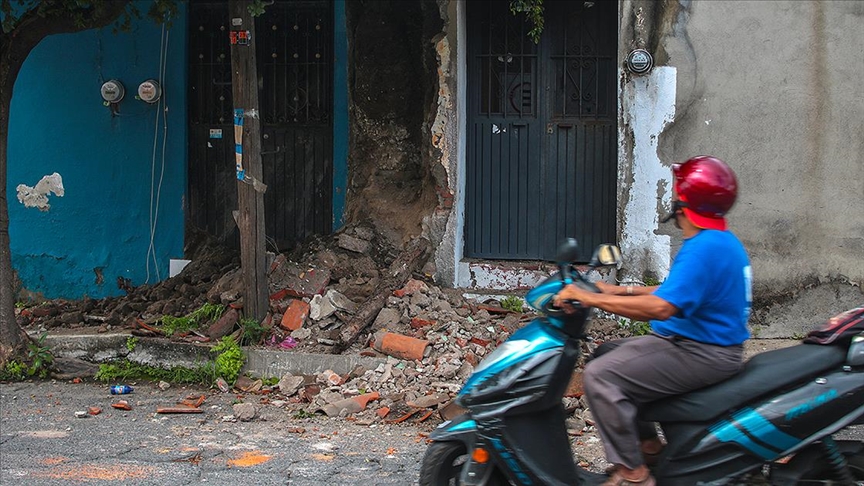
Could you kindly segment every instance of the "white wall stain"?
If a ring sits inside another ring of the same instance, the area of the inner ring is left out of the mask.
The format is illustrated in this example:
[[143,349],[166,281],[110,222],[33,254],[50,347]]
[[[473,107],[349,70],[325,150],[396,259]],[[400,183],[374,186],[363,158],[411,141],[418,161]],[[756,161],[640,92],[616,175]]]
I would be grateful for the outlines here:
[[[660,133],[674,120],[676,91],[676,67],[656,67],[649,75],[632,78],[623,88],[622,105],[624,121],[632,130],[633,144],[632,164],[633,170],[632,184],[629,188],[628,204],[623,210],[621,247],[624,257],[627,276],[639,278],[647,271],[655,272],[660,279],[664,279],[670,270],[670,236],[657,234],[660,216],[658,212],[658,192],[660,192],[663,206],[669,207],[671,196],[671,170],[669,165],[661,163],[657,151]],[[619,147],[619,155],[624,153],[623,147]]]
[[18,200],[26,207],[35,207],[42,211],[48,211],[50,207],[48,196],[51,193],[59,197],[63,197],[65,192],[60,173],[55,173],[44,176],[33,188],[24,184],[20,184],[16,187]]

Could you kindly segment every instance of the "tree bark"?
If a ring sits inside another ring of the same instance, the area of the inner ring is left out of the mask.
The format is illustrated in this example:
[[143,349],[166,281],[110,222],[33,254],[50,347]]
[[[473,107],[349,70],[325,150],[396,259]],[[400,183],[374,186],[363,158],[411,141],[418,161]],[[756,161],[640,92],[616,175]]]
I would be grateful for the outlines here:
[[15,317],[14,275],[12,269],[9,230],[9,218],[6,191],[6,180],[9,110],[11,104],[12,88],[15,78],[20,67],[20,63],[16,66],[10,58],[9,45],[4,38],[0,48],[0,114],[0,171],[2,182],[0,186],[0,366],[4,366],[10,358],[21,345],[24,339],[24,333],[17,324]]
[[18,325],[15,318],[15,301],[14,274],[12,269],[7,194],[7,156],[11,101],[15,82],[24,62],[34,48],[46,37],[51,34],[75,32],[105,26],[117,19],[127,6],[128,0],[104,2],[90,9],[91,16],[82,24],[77,24],[70,16],[44,17],[39,15],[35,8],[23,14],[19,22],[11,32],[4,34],[0,31],[0,368],[5,367],[6,363],[24,349],[24,345],[28,340],[28,336]]
[[267,291],[264,198],[263,191],[258,191],[251,181],[261,181],[263,177],[257,79],[257,64],[254,44],[256,40],[254,20],[249,11],[251,0],[229,0],[229,25],[232,31],[250,32],[246,45],[238,43],[231,46],[232,84],[234,110],[242,110],[244,114],[242,120],[242,156],[243,180],[238,176],[239,213],[236,219],[239,228],[241,249],[241,263],[244,281],[244,314],[260,322],[266,317],[269,301]]
[[388,272],[376,288],[374,295],[360,306],[352,319],[340,334],[340,342],[334,351],[341,352],[354,343],[360,334],[372,323],[386,303],[389,296],[396,290],[404,286],[413,273],[421,268],[428,258],[429,241],[424,238],[418,237],[411,241],[390,266]]

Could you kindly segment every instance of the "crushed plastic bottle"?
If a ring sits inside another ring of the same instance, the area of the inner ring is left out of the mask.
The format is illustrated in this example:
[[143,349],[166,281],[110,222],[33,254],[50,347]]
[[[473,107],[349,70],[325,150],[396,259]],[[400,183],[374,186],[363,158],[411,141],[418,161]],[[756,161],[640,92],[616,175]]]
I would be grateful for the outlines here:
[[110,387],[110,393],[113,395],[119,395],[132,393],[134,390],[132,386],[126,385],[115,385]]

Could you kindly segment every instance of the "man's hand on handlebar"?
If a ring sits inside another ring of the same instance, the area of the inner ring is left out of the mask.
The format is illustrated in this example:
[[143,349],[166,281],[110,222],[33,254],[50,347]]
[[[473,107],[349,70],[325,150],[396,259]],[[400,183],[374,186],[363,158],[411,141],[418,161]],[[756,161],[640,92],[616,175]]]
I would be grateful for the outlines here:
[[565,310],[565,312],[570,313],[574,312],[576,310],[573,305],[574,301],[579,302],[584,306],[591,306],[585,301],[591,299],[591,295],[594,293],[581,288],[574,284],[569,284],[562,289],[555,297],[553,301],[555,306]]

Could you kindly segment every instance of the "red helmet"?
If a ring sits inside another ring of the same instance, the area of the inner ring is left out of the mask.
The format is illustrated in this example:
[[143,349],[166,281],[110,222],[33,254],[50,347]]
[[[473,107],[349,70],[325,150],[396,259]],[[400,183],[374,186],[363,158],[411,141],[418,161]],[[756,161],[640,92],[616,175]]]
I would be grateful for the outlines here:
[[691,158],[682,164],[673,164],[674,187],[680,201],[684,203],[683,207],[685,215],[698,227],[706,229],[726,230],[725,214],[732,208],[737,196],[737,182],[734,172],[720,159],[710,156],[698,156]]

